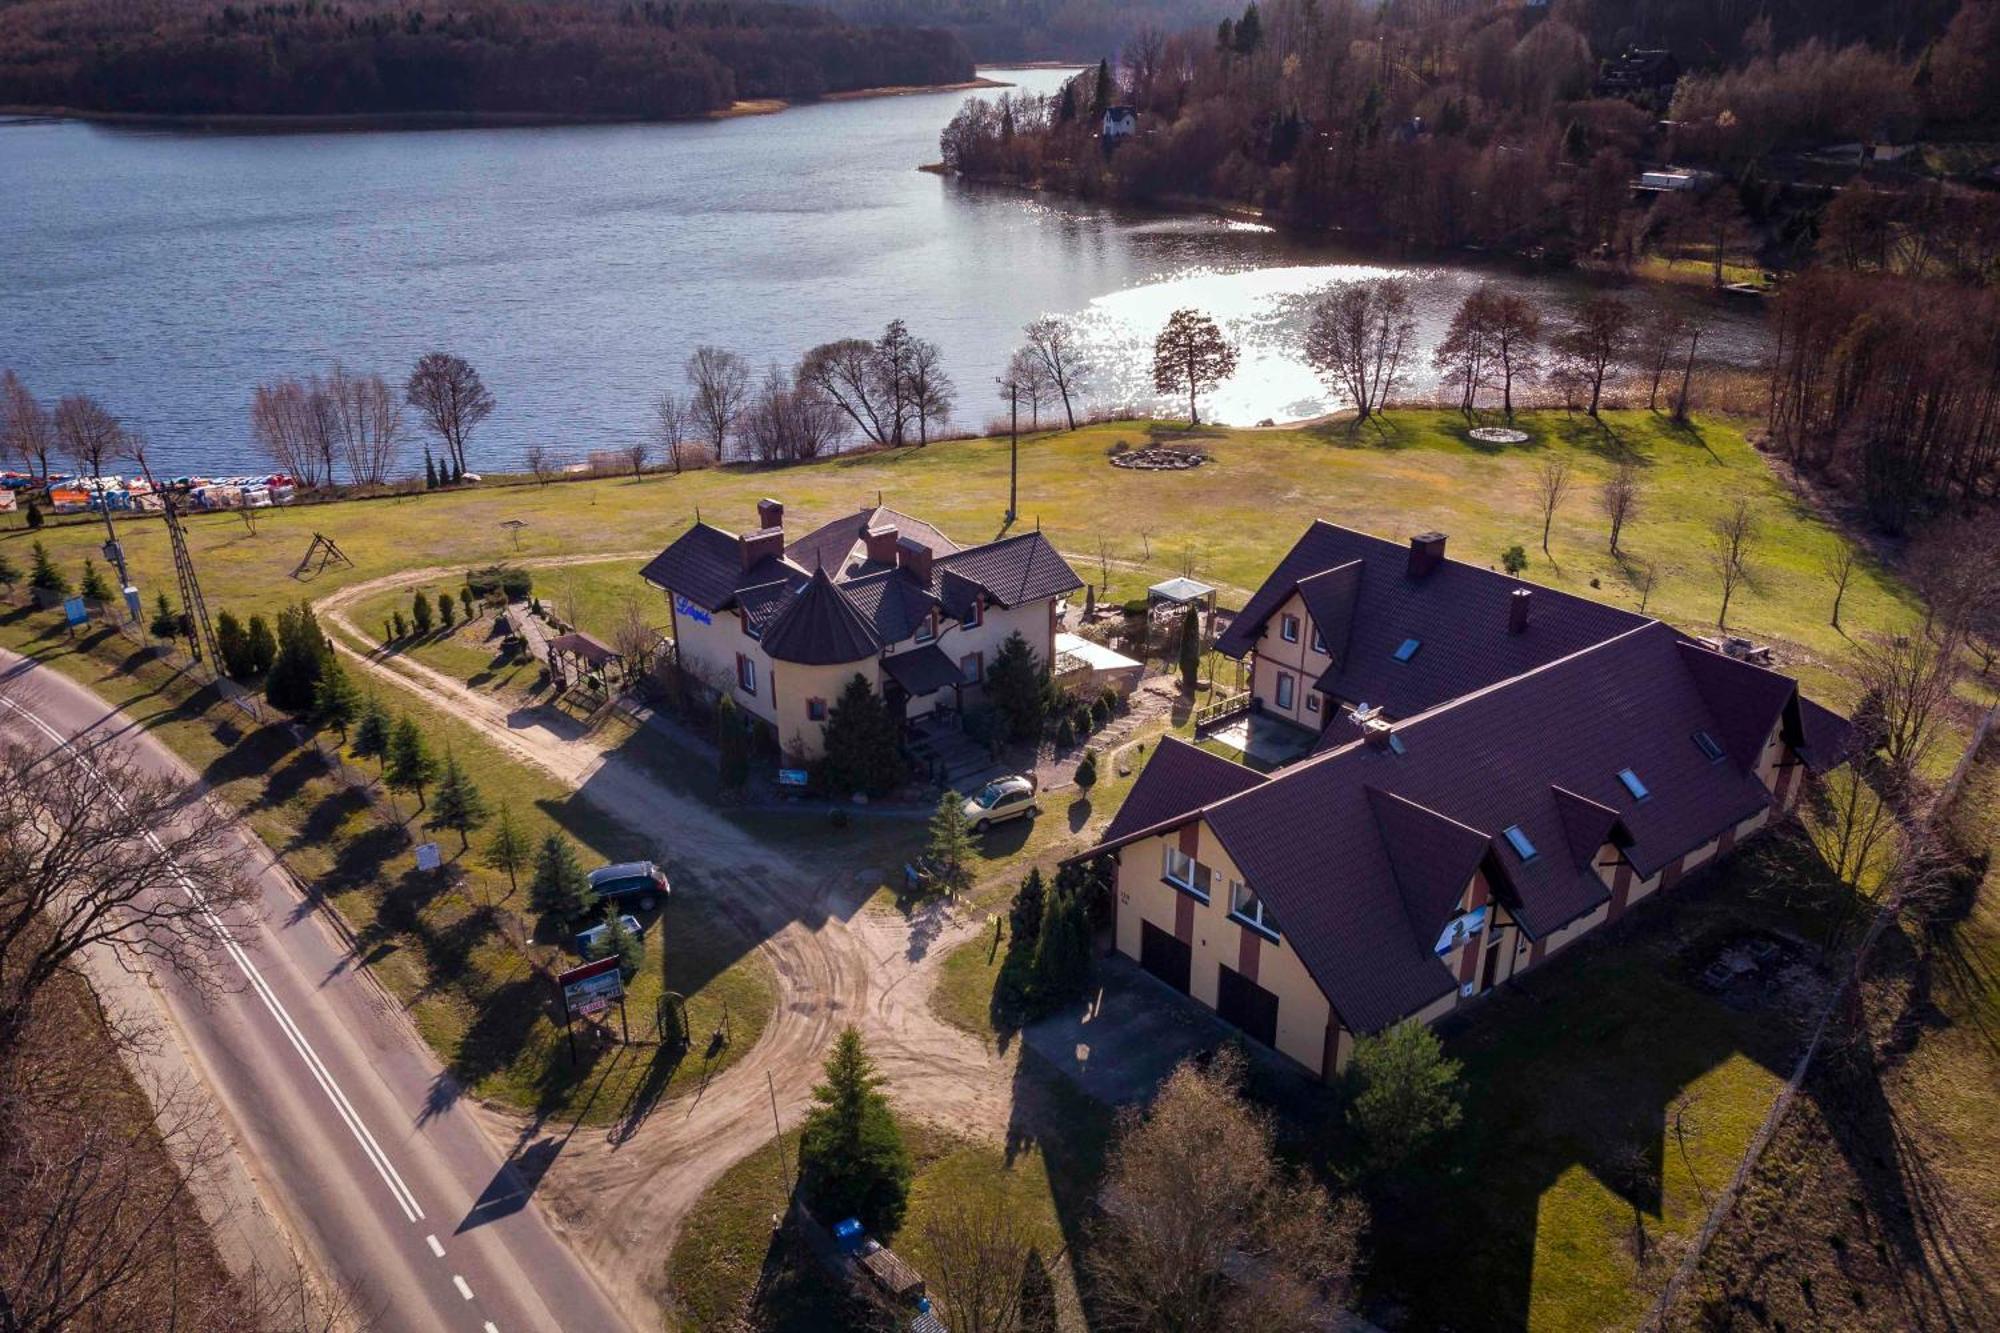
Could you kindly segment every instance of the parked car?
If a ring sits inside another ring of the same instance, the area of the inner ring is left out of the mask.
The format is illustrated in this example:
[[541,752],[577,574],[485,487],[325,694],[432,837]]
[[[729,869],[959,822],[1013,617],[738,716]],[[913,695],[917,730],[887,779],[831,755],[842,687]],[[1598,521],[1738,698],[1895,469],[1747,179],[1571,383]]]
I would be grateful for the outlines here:
[[593,893],[605,900],[633,900],[640,911],[651,911],[657,900],[670,896],[670,884],[663,870],[652,861],[637,861],[604,866],[590,872],[588,877]]
[[[575,940],[578,951],[587,957],[595,953],[609,929],[608,923],[600,923],[576,933]],[[622,914],[619,919],[622,926],[636,938],[643,939],[644,927],[634,916]]]
[[963,813],[975,832],[984,834],[992,825],[1023,817],[1030,817],[1041,812],[1035,800],[1036,788],[1034,779],[1028,776],[1013,775],[994,780],[964,804]]

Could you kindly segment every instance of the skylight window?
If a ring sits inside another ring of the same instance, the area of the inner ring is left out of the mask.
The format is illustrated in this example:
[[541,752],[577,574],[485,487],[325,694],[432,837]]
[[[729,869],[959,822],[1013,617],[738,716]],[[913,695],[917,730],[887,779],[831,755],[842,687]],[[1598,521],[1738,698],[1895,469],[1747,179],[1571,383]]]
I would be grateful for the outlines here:
[[1704,730],[1697,730],[1692,737],[1694,743],[1710,761],[1719,761],[1724,755],[1724,750],[1717,740]]
[[1618,779],[1632,797],[1637,801],[1645,801],[1651,793],[1633,769],[1627,768],[1620,770],[1617,774]]
[[1537,849],[1519,825],[1511,825],[1503,830],[1503,835],[1520,858],[1524,863],[1533,861],[1538,855]]
[[1421,640],[1414,638],[1408,638],[1402,642],[1394,654],[1394,660],[1401,663],[1407,663],[1414,657],[1421,647]]

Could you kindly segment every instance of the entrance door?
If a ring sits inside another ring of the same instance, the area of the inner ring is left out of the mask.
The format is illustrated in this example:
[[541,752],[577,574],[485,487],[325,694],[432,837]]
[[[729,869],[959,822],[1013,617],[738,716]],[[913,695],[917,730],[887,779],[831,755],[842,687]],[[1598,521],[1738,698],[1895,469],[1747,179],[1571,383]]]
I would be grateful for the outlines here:
[[1218,1015],[1256,1040],[1268,1046],[1275,1046],[1276,1027],[1279,1000],[1276,994],[1261,987],[1242,974],[1225,965],[1220,968],[1217,1010]]
[[1149,922],[1142,922],[1141,961],[1144,969],[1182,994],[1189,993],[1191,973],[1191,946]]
[[1487,948],[1483,966],[1480,990],[1483,992],[1490,989],[1496,984],[1498,967],[1501,959],[1502,940],[1496,938]]

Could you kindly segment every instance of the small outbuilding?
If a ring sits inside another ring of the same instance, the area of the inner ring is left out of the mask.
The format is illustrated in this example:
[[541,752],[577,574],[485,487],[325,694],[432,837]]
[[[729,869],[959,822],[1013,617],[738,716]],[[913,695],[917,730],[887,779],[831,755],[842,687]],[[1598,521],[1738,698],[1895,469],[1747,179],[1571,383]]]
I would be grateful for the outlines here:
[[1105,108],[1101,129],[1101,138],[1107,143],[1129,137],[1135,133],[1137,128],[1137,110],[1129,105],[1115,105]]

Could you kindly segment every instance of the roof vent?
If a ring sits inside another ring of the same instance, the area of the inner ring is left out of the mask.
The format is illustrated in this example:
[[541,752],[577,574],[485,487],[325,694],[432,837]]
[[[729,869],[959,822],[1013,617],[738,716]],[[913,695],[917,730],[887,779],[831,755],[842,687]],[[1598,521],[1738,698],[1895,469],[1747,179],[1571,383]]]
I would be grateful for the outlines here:
[[1424,578],[1443,563],[1447,538],[1443,532],[1430,531],[1416,535],[1410,541],[1408,573],[1411,578]]
[[1509,598],[1508,609],[1508,633],[1518,635],[1528,627],[1532,600],[1532,590],[1525,588],[1518,588],[1513,590]]

